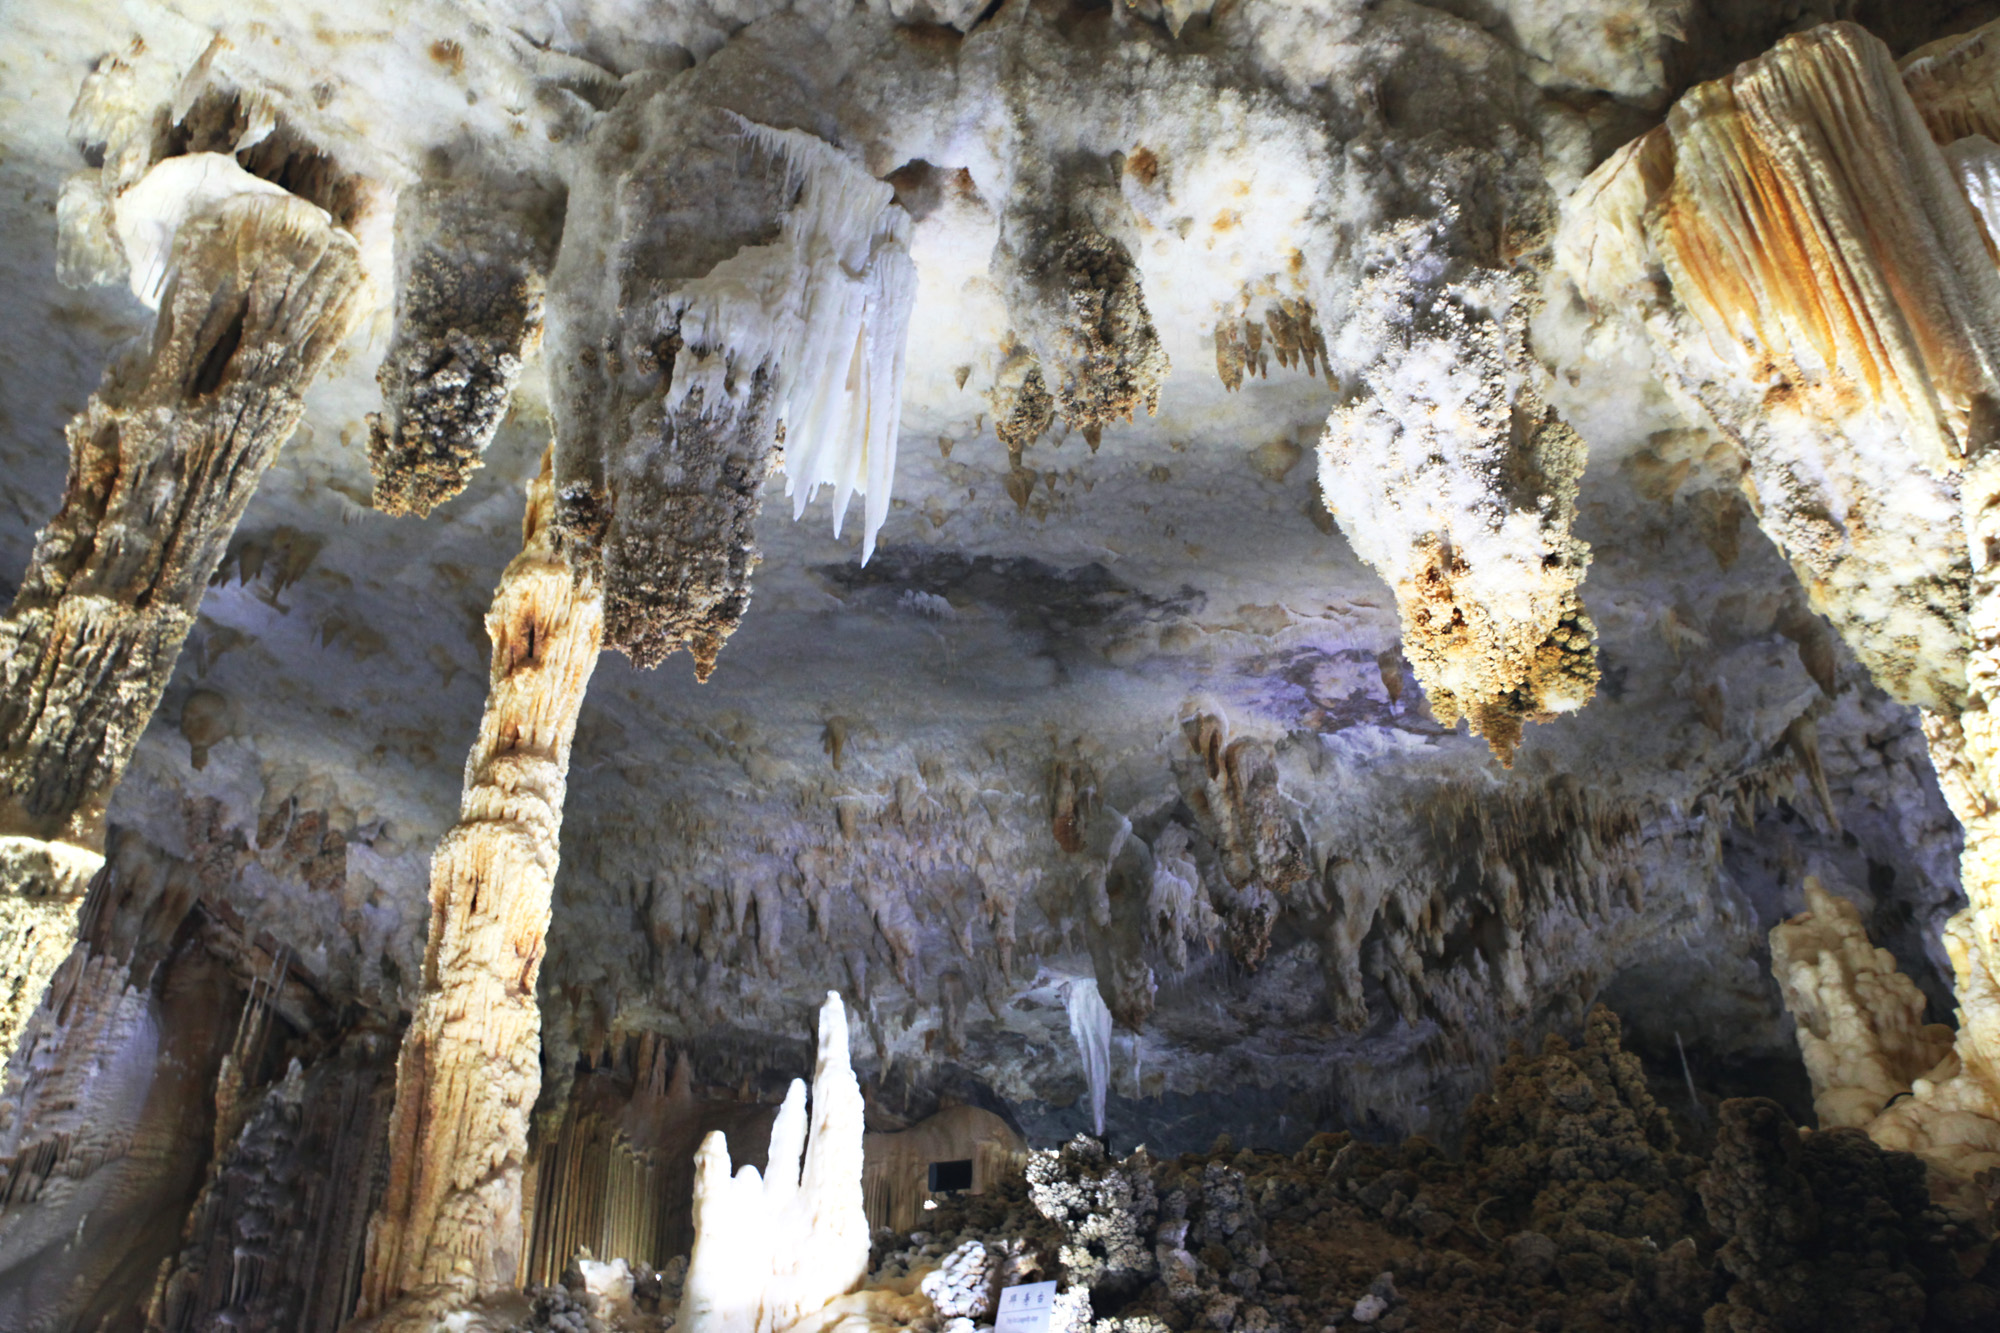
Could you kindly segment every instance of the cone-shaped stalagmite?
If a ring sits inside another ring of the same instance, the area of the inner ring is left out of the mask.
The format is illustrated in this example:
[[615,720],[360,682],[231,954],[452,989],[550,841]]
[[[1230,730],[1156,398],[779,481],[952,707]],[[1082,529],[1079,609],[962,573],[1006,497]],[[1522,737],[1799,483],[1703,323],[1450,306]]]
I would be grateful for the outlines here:
[[317,207],[281,193],[231,197],[179,226],[153,341],[143,354],[113,366],[88,406],[68,427],[71,461],[63,506],[40,536],[12,610],[0,624],[0,966],[0,1049],[10,1054],[21,1024],[70,941],[76,896],[101,856],[104,807],[160,698],[203,593],[265,469],[301,419],[304,391],[355,322],[360,274],[354,241]]
[[388,1190],[371,1229],[360,1313],[415,1319],[514,1284],[522,1245],[522,1180],[529,1118],[540,1088],[540,1020],[535,988],[548,928],[571,740],[603,637],[603,607],[598,584],[555,549],[553,481],[547,464],[530,489],[522,550],[503,575],[486,622],[493,643],[488,704],[467,765],[460,820],[440,843],[432,865],[432,913],[417,1007],[399,1056]]

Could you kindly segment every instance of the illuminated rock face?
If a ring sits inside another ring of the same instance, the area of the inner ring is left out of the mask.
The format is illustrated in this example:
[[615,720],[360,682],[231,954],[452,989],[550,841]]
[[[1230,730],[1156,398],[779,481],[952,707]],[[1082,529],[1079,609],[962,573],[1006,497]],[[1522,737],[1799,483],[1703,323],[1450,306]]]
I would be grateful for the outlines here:
[[547,466],[530,490],[521,554],[506,568],[487,618],[492,652],[488,705],[467,764],[460,821],[440,844],[432,864],[432,916],[419,999],[398,1060],[388,1191],[371,1229],[361,1311],[418,1323],[472,1299],[513,1286],[522,1258],[522,1174],[527,1155],[528,1119],[541,1084],[537,979],[545,947],[572,739],[603,636],[602,600],[595,580],[561,555],[555,545],[553,484]]
[[1918,1151],[1961,1191],[2000,1155],[2000,826],[2000,749],[1991,737],[2000,599],[1991,574],[2000,483],[2000,273],[1982,212],[1984,139],[1933,139],[1985,126],[1983,73],[1991,31],[1923,53],[1905,82],[1880,41],[1839,23],[1791,38],[1726,79],[1691,90],[1659,128],[1615,155],[1576,194],[1562,249],[1570,274],[1590,297],[1631,302],[1654,338],[1662,365],[1744,451],[1747,488],[1765,527],[1882,689],[1932,710],[1924,727],[1939,782],[1966,834],[1961,876],[1969,905],[1945,927],[1960,1021],[1955,1046],[1917,1023],[1922,1004],[1908,982],[1871,951],[1851,907],[1817,898],[1809,915],[1775,933],[1773,964],[1798,1019],[1823,1122],[1866,1127],[1884,1145]]
[[1582,709],[1596,691],[1595,631],[1577,592],[1589,563],[1588,546],[1570,534],[1586,449],[1581,439],[1542,406],[1526,344],[1529,292],[1526,275],[1484,268],[1453,252],[1457,238],[1450,219],[1438,225],[1406,224],[1390,236],[1358,298],[1360,336],[1379,348],[1359,377],[1366,392],[1332,414],[1318,448],[1320,489],[1353,547],[1394,589],[1403,624],[1403,648],[1441,723],[1454,726],[1462,716],[1509,765],[1524,723]]
[[0,857],[6,868],[6,911],[13,924],[1,962],[8,994],[0,1003],[0,1048],[11,1053],[22,1022],[70,940],[68,920],[101,853],[105,807],[163,692],[207,586],[260,479],[304,413],[304,391],[356,322],[359,273],[353,240],[318,208],[270,187],[264,192],[221,196],[173,227],[151,348],[111,370],[87,408],[69,427],[70,471],[62,508],[39,535],[36,551],[0,633]]
[[1570,200],[1558,251],[1588,299],[1642,318],[1657,346],[1662,370],[1703,407],[1747,460],[1746,495],[1813,598],[1886,691],[1924,707],[1958,709],[1963,703],[1968,562],[1959,517],[1960,466],[1988,445],[2000,383],[2000,282],[1976,218],[1881,44],[1852,25],[1831,25],[1794,38],[1724,80],[1698,86],[1675,106],[1665,125],[1614,154]]
[[[1084,0],[560,0],[482,18],[454,0],[91,6],[22,0],[0,34],[0,475],[0,578],[20,573],[65,480],[54,438],[174,280],[173,244],[222,210],[321,207],[357,274],[352,318],[220,553],[150,609],[189,649],[130,689],[125,780],[101,814],[126,875],[104,881],[102,930],[69,947],[72,898],[0,900],[0,1002],[28,1024],[0,1125],[0,1326],[338,1327],[363,1307],[392,1319],[503,1318],[575,1262],[619,1320],[670,1313],[681,1292],[644,1271],[684,1252],[697,1141],[722,1125],[739,1168],[814,1055],[806,1020],[830,989],[847,997],[852,1076],[869,1095],[862,1204],[908,1227],[969,1201],[927,1198],[925,1166],[969,1158],[989,1185],[1018,1155],[1102,1126],[1108,1150],[1297,1149],[1321,1128],[1449,1140],[1511,1041],[1577,1033],[1594,998],[1615,1006],[1649,1069],[1792,1088],[1800,1051],[1767,973],[1769,930],[1811,905],[1780,963],[1822,1081],[1826,1115],[1929,1144],[1978,1121],[1979,1081],[1923,1068],[1949,997],[1962,818],[1989,874],[1978,579],[1985,314],[1980,220],[2000,195],[1988,36],[1921,54],[1905,73],[1847,29],[1797,38],[1721,85],[1687,89],[1771,48],[1799,5]],[[921,1297],[852,1290],[851,1208],[839,1205],[840,1264],[767,1256],[774,1307],[715,1317],[809,1329],[921,1316]],[[1153,1258],[1202,1297],[1185,1318],[1255,1329],[1265,1263],[1197,1227]],[[1899,55],[1956,20],[1960,0],[1862,1]],[[15,878],[82,880],[92,856],[30,829]],[[1983,1015],[1984,917],[1954,929],[1966,1013]],[[553,434],[555,458],[521,557],[520,494]],[[593,595],[612,647],[580,708]],[[1500,1225],[1470,1184],[1444,1224]],[[998,1243],[965,1280],[1034,1261]],[[1809,872],[1860,915],[1801,896]],[[734,1196],[710,1155],[711,1221]],[[730,1280],[709,1245],[695,1288]],[[1637,1224],[1618,1262],[1651,1265]]]

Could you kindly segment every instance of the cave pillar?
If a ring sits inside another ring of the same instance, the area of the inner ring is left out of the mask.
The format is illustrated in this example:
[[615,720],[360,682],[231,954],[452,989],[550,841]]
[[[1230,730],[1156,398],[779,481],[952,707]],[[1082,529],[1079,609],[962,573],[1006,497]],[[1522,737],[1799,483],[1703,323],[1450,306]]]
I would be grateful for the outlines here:
[[1954,1192],[2000,1161],[2000,568],[2000,278],[1990,197],[1978,187],[1994,162],[1991,54],[1999,29],[1988,28],[1899,68],[1884,45],[1853,24],[1835,23],[1792,36],[1726,78],[1691,89],[1660,127],[1612,156],[1568,205],[1558,255],[1589,301],[1643,326],[1662,370],[1742,453],[1745,496],[1809,593],[1883,691],[1925,709],[1925,732],[1941,788],[1966,831],[1961,873],[1968,904],[1945,928],[1961,1025],[1947,1049],[1914,1028],[1905,991],[1879,978],[1860,927],[1828,900],[1774,931],[1774,957],[1815,1075],[1815,1099],[1886,1146],[1920,1153]]
[[388,1189],[370,1230],[359,1316],[408,1314],[414,1319],[515,1284],[522,1245],[522,1194],[529,1121],[540,1087],[540,1020],[536,988],[549,922],[570,751],[579,710],[603,640],[603,601],[598,580],[572,564],[555,545],[555,486],[548,461],[530,489],[522,552],[506,567],[486,621],[493,645],[488,703],[468,761],[459,822],[442,838],[432,864],[432,911],[417,1005],[398,1058]]
[[40,535],[11,610],[0,622],[0,1052],[11,1054],[20,1030],[74,937],[76,904],[102,857],[105,807],[164,689],[207,586],[262,475],[302,417],[304,391],[357,321],[361,272],[354,240],[320,209],[290,195],[236,195],[191,218],[178,227],[152,342],[144,351],[114,363],[85,409],[68,427],[70,463],[62,507]]

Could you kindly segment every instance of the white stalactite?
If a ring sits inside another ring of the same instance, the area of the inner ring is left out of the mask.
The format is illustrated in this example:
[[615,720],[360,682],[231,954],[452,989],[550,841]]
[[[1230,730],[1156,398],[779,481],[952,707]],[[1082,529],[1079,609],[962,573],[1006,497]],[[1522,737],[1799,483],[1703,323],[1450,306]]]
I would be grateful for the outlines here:
[[897,450],[909,318],[918,279],[908,252],[910,221],[891,190],[812,135],[743,122],[743,134],[756,150],[783,160],[799,188],[798,202],[784,216],[776,242],[743,249],[680,290],[684,347],[676,359],[669,408],[697,393],[704,404],[721,405],[752,390],[746,367],[769,366],[775,379],[776,418],[783,428],[786,490],[798,519],[821,487],[832,487],[836,537],[853,494],[865,496],[863,562],[868,561],[888,510]]
[[1104,1135],[1106,1100],[1111,1071],[1110,1052],[1113,1018],[1101,996],[1096,979],[1083,978],[1070,982],[1064,992],[1069,1024],[1088,1081],[1094,1132],[1100,1137]]

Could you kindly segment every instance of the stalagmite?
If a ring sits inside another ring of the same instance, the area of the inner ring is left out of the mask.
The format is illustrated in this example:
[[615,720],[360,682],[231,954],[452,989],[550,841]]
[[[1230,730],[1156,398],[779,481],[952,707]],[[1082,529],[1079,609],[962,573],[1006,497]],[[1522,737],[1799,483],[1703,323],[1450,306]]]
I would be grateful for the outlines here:
[[867,1270],[870,1237],[863,1196],[863,1101],[849,1062],[846,1014],[838,996],[830,992],[820,1011],[817,1056],[812,1085],[809,1134],[805,1083],[794,1079],[773,1128],[765,1173],[746,1166],[732,1175],[728,1145],[722,1133],[710,1133],[697,1156],[694,1209],[696,1233],[678,1325],[689,1333],[780,1333],[821,1312],[858,1287]]
[[416,1010],[399,1054],[388,1191],[370,1230],[368,1263],[358,1313],[417,1328],[438,1312],[514,1284],[522,1249],[522,1181],[529,1118],[540,1087],[540,1016],[535,987],[547,935],[572,737],[602,639],[602,600],[596,581],[556,550],[551,466],[545,458],[543,473],[530,487],[522,550],[502,575],[486,624],[493,644],[488,702],[467,766],[459,823],[442,839],[432,862],[432,913]]
[[[1942,789],[1967,833],[1961,877],[1969,905],[1945,928],[1961,1022],[1954,1047],[1934,1069],[1919,1072],[1936,1034],[1914,1034],[1914,994],[1884,976],[1854,921],[1829,901],[1786,928],[1784,952],[1773,955],[1802,1029],[1822,1114],[1925,1156],[1946,1188],[1962,1189],[2000,1154],[2000,767],[1989,702],[2000,695],[2000,589],[1994,575],[2000,485],[2000,274],[1977,208],[1980,151],[1942,152],[1935,137],[1981,131],[1987,92],[1968,93],[1960,80],[1979,72],[1990,30],[1920,53],[1906,86],[1882,44],[1852,24],[1833,24],[1791,37],[1726,79],[1694,88],[1656,130],[1610,158],[1572,199],[1559,249],[1571,277],[1598,308],[1637,311],[1663,367],[1743,450],[1761,523],[1789,557],[1811,596],[1886,691],[1932,710],[1924,727]],[[1909,1093],[1871,1119],[1870,1113],[1907,1078]]]
[[1508,765],[1526,722],[1578,710],[1593,697],[1596,685],[1595,630],[1578,597],[1590,549],[1570,532],[1586,449],[1581,439],[1544,407],[1534,387],[1525,337],[1532,297],[1523,278],[1450,253],[1451,226],[1410,220],[1389,231],[1357,303],[1362,312],[1344,338],[1376,348],[1360,377],[1364,392],[1332,413],[1319,444],[1320,492],[1355,550],[1394,590],[1402,620],[1403,648],[1440,722],[1450,727],[1463,717]]
[[1771,930],[1772,971],[1798,1024],[1799,1041],[1814,1088],[1815,1108],[1821,1127],[1865,1127],[1917,1079],[1929,1073],[1951,1048],[1950,1029],[1922,1023],[1924,996],[1897,968],[1891,954],[1870,944],[1856,908],[1808,876],[1804,888],[1808,910]]
[[[821,487],[831,487],[836,536],[853,494],[864,495],[862,558],[868,559],[888,510],[899,424],[908,318],[917,279],[907,251],[910,223],[890,189],[808,134],[759,126],[720,111],[681,105],[671,85],[653,100],[633,98],[620,144],[646,137],[658,146],[635,162],[626,150],[608,160],[597,206],[574,204],[552,296],[559,512],[563,541],[603,572],[608,642],[647,667],[686,647],[702,680],[747,609],[756,556],[752,534],[766,473],[781,464],[797,518]],[[728,227],[687,201],[724,197]]]
[[101,387],[68,429],[71,461],[63,507],[41,534],[12,609],[0,626],[0,872],[4,877],[0,1050],[12,1051],[20,1023],[68,945],[76,900],[102,852],[104,808],[166,684],[200,601],[261,476],[301,418],[304,391],[354,325],[360,276],[354,241],[320,209],[271,186],[203,192],[185,190],[188,159],[168,159],[147,180],[172,178],[153,208],[175,216],[156,266],[159,317],[149,349],[110,368]]

